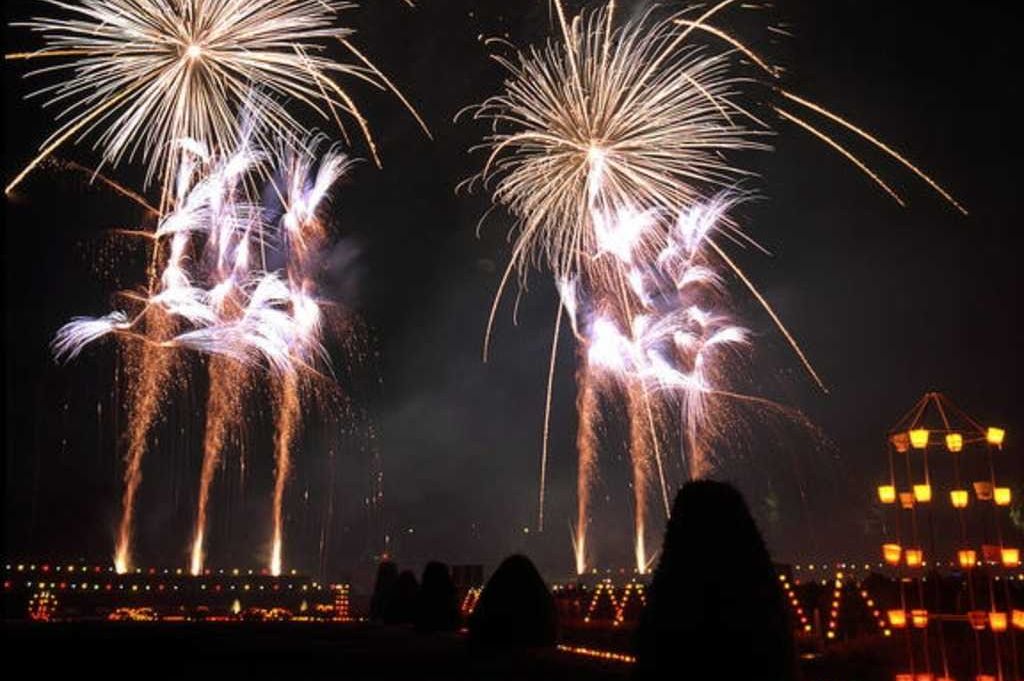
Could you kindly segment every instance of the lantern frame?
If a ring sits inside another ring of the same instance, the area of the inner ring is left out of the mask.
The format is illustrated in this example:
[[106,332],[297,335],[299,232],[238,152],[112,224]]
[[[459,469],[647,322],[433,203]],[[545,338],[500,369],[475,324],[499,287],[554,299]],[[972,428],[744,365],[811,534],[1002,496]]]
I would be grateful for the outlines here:
[[977,552],[972,549],[962,549],[957,551],[957,557],[960,567],[966,569],[973,569],[977,563]]
[[972,610],[967,613],[968,621],[972,628],[977,631],[981,631],[987,628],[988,618],[988,614],[986,611],[978,610]]
[[1012,500],[1012,492],[1010,487],[994,487],[992,499],[997,506],[1009,506]]
[[906,627],[907,623],[907,612],[899,609],[887,610],[887,617],[891,627],[895,629],[902,629]]
[[913,609],[911,612],[911,621],[914,628],[922,629],[927,628],[929,619],[929,614],[927,609]]

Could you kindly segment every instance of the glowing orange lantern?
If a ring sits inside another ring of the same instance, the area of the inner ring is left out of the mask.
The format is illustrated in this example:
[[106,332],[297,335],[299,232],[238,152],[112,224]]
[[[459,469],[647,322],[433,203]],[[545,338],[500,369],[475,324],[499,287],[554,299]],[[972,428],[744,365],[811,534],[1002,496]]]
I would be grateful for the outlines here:
[[996,677],[994,675],[984,674],[980,674],[975,677],[975,681],[996,681]]
[[996,633],[1001,633],[1007,631],[1007,613],[1003,612],[997,612],[993,611],[988,614],[989,624],[992,631]]
[[924,609],[915,609],[911,611],[911,618],[913,626],[920,629],[928,627],[928,611]]
[[899,673],[895,675],[895,681],[914,681],[914,675],[907,673]]
[[901,629],[905,627],[907,622],[906,617],[906,612],[902,610],[889,610],[887,613],[888,619],[892,628]]
[[995,487],[993,491],[993,499],[995,504],[999,506],[1007,506],[1011,503],[1012,495],[1011,489],[1007,487]]
[[899,495],[901,507],[905,509],[909,509],[913,508],[914,504],[914,494],[910,492],[901,492]]
[[963,439],[961,434],[957,433],[950,433],[946,435],[945,440],[947,450],[952,453],[956,453],[961,451],[963,447]]
[[1001,447],[1005,437],[1005,430],[1000,428],[993,427],[989,427],[986,432],[986,441],[993,446]]
[[930,502],[932,495],[932,490],[930,484],[918,484],[913,486],[914,497],[917,502],[924,503]]
[[1018,567],[1020,564],[1020,552],[1018,548],[1005,547],[1001,549],[1001,559],[1003,566],[1009,568]]
[[909,436],[912,447],[916,449],[924,449],[927,447],[929,438],[929,431],[926,429],[916,429],[909,431]]
[[920,549],[906,549],[904,552],[906,563],[908,567],[921,567],[923,560],[923,551]]
[[968,569],[975,567],[976,563],[976,552],[973,550],[966,549],[964,550],[959,550],[957,553],[959,565],[963,568]]
[[885,562],[891,565],[898,565],[900,562],[902,551],[900,544],[891,544],[883,544],[883,555]]
[[976,630],[984,630],[987,624],[988,614],[984,611],[970,611],[967,613],[969,625]]
[[1012,623],[1015,628],[1024,630],[1024,610],[1020,610],[1014,609],[1012,612]]
[[955,490],[951,490],[950,495],[951,501],[954,508],[961,509],[965,508],[968,504],[969,496],[968,490],[959,489]]
[[910,447],[910,441],[907,433],[901,432],[891,436],[890,441],[899,453],[906,453]]
[[993,487],[991,483],[987,481],[975,481],[973,485],[977,498],[983,501],[991,501],[993,497]]
[[885,504],[894,503],[896,498],[896,494],[895,487],[891,485],[882,485],[877,488],[878,496],[880,501]]
[[935,676],[931,673],[920,673],[915,676],[915,681],[934,681]]

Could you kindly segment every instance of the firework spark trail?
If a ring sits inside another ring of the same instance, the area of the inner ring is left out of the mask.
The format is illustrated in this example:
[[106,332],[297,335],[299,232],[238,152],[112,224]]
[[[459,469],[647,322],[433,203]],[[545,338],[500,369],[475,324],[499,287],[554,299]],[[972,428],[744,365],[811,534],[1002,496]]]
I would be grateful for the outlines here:
[[[330,189],[347,170],[349,162],[345,156],[332,149],[319,160],[314,170],[313,158],[308,154],[286,153],[281,162],[283,173],[278,191],[284,211],[279,221],[281,245],[287,257],[286,272],[292,317],[296,325],[297,335],[288,347],[299,368],[284,372],[280,379],[277,401],[278,410],[275,439],[275,476],[272,517],[273,532],[270,565],[271,574],[279,575],[282,569],[283,537],[283,503],[291,466],[291,449],[301,416],[301,382],[306,374],[300,373],[312,354],[321,348],[318,339],[322,332],[323,314],[315,297],[316,288],[313,273],[324,246],[327,232],[321,214]],[[313,138],[307,148],[315,149],[321,138]]]
[[657,432],[649,427],[650,423],[646,417],[650,415],[650,407],[643,387],[638,381],[632,381],[627,390],[627,403],[629,415],[630,455],[632,466],[634,501],[634,526],[636,571],[642,575],[646,570],[647,560],[645,535],[648,504],[647,495],[650,484],[650,441]]
[[578,457],[577,468],[577,517],[574,534],[574,543],[576,571],[579,576],[586,571],[587,559],[587,539],[590,505],[590,494],[597,468],[597,421],[599,417],[597,385],[587,369],[585,357],[580,359],[580,367],[577,371],[577,407],[578,419],[577,442]]
[[563,305],[559,303],[553,334],[545,402],[544,421],[542,439],[542,447],[539,476],[540,478],[538,508],[538,531],[542,532],[544,528],[544,518],[549,441],[551,411],[558,343],[560,335],[563,312]]
[[[146,352],[144,347],[136,345],[126,349],[132,371],[128,371],[130,403],[127,451],[125,459],[124,488],[122,495],[121,515],[115,547],[114,565],[117,572],[124,575],[133,565],[132,548],[133,544],[136,498],[142,479],[142,464],[147,448],[148,436],[161,407],[172,375],[176,360],[173,351],[167,350]],[[155,310],[149,315],[150,332],[158,337],[169,334],[171,326],[168,319]]]
[[208,507],[213,480],[221,463],[225,439],[231,428],[239,425],[242,417],[242,403],[244,399],[248,370],[243,366],[225,357],[213,356],[209,364],[209,392],[207,401],[202,463],[190,565],[191,574],[195,576],[202,574],[206,558],[205,547]]
[[[709,404],[709,396],[726,394],[715,379],[729,357],[721,352],[747,343],[747,331],[733,323],[726,312],[714,302],[724,285],[707,253],[711,235],[727,222],[726,210],[741,199],[726,193],[671,220],[649,213],[621,210],[613,215],[593,215],[600,256],[609,259],[605,266],[617,268],[619,286],[610,292],[594,286],[581,286],[577,281],[561,283],[558,290],[585,359],[581,361],[579,390],[596,395],[619,387],[626,396],[635,507],[634,539],[637,570],[644,573],[649,563],[646,547],[646,530],[653,457],[662,487],[662,498],[668,514],[668,498],[660,451],[660,432],[665,425],[651,397],[677,399],[683,431],[684,466],[692,478],[701,477],[710,467],[700,440],[716,412]],[[596,472],[593,422],[595,396],[579,395],[580,445],[577,524],[574,535],[578,566],[585,565],[589,490]],[[655,230],[664,231],[667,241],[653,262],[635,261],[635,246]]]
[[52,157],[48,159],[49,165],[58,170],[77,172],[89,176],[90,185],[94,180],[98,180],[101,184],[119,195],[128,199],[144,209],[148,215],[159,217],[159,210],[138,193],[94,169],[88,168],[74,161],[61,158]]
[[297,428],[299,424],[301,403],[298,378],[295,373],[286,373],[282,378],[278,387],[277,406],[278,411],[275,438],[275,476],[272,507],[272,522],[273,534],[269,570],[272,575],[279,576],[282,570],[283,534],[283,504],[287,481],[291,470],[291,449]]

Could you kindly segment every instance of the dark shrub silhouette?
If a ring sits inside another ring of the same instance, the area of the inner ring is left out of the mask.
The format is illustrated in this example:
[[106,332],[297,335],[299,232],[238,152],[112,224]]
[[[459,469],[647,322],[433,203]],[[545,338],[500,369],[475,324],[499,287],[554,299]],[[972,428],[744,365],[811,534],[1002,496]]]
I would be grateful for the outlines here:
[[424,570],[417,605],[415,623],[418,630],[425,632],[454,631],[460,623],[459,605],[456,590],[447,565],[439,562],[429,562]]
[[469,620],[470,640],[475,645],[518,647],[530,647],[551,646],[555,644],[557,635],[557,617],[553,599],[546,585],[530,560],[522,555],[514,555],[504,560],[488,581]]
[[398,569],[396,564],[390,561],[384,561],[379,564],[375,583],[370,605],[370,619],[375,622],[384,622],[387,618],[388,612],[395,598],[398,578]]
[[660,562],[654,574],[637,633],[635,677],[642,680],[690,676],[698,670],[706,670],[703,677],[755,681],[788,681],[796,677],[795,651],[787,611],[776,573],[759,531],[740,493],[730,485],[707,480],[687,483],[677,495],[666,532]]
[[400,573],[397,581],[395,595],[390,612],[385,614],[385,622],[391,624],[409,624],[413,622],[418,597],[419,587],[414,573],[410,570],[405,570]]

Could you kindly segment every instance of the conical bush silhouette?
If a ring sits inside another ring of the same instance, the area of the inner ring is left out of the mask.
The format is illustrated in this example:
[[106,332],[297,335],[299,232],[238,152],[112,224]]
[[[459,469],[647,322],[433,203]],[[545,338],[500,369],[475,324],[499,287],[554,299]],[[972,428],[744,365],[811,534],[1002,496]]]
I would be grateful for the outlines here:
[[481,594],[469,622],[470,639],[473,644],[514,647],[538,647],[555,645],[557,637],[557,617],[553,598],[542,578],[531,561],[523,555],[514,555],[505,559],[488,581]]
[[418,598],[415,622],[417,629],[424,632],[453,631],[458,627],[460,620],[459,604],[457,598],[457,593],[447,565],[439,562],[429,562],[424,570]]
[[389,618],[391,605],[395,598],[398,578],[398,569],[395,563],[385,560],[379,564],[370,605],[370,620],[377,622],[386,622]]
[[414,573],[410,570],[403,570],[399,575],[395,589],[395,596],[386,621],[392,624],[409,624],[413,622],[416,609],[419,591],[419,586]]
[[686,484],[676,497],[665,536],[660,562],[654,573],[636,637],[636,679],[674,678],[701,670],[717,678],[750,681],[788,681],[796,677],[795,652],[788,614],[773,564],[758,529],[740,493],[730,485],[711,481],[699,481]]

